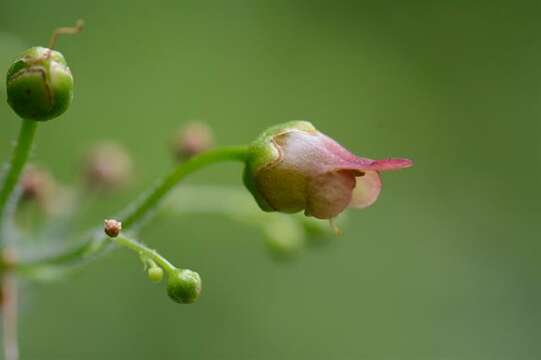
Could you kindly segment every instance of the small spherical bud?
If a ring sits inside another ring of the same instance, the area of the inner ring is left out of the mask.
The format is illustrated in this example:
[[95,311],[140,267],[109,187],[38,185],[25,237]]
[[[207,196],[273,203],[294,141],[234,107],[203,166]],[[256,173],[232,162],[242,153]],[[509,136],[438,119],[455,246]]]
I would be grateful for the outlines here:
[[48,48],[34,47],[25,51],[19,59],[15,61],[8,71],[6,81],[8,103],[21,118],[39,121],[46,121],[59,116],[67,110],[73,98],[73,76],[63,56],[60,52]]
[[155,267],[150,267],[147,272],[148,277],[151,281],[156,282],[160,282],[163,278],[163,269],[157,266],[153,266]]
[[86,183],[91,189],[101,191],[113,191],[125,185],[129,180],[132,174],[132,161],[127,151],[121,146],[115,143],[104,142],[94,146],[85,157],[84,166],[84,174]]
[[175,157],[180,161],[185,160],[212,147],[214,143],[211,129],[206,124],[199,122],[193,122],[188,124],[179,131],[173,140],[172,147]]
[[122,229],[122,223],[116,220],[112,219],[106,219],[104,222],[104,231],[108,237],[117,237],[120,233]]
[[170,298],[178,303],[189,304],[195,302],[199,296],[202,288],[201,279],[198,273],[187,269],[179,269],[168,276],[167,292]]

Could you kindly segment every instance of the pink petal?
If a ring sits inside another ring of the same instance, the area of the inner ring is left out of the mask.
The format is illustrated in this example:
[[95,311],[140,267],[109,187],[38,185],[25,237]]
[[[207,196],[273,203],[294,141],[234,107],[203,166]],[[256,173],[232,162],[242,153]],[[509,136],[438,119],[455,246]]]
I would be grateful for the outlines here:
[[366,171],[366,170],[383,171],[396,170],[410,167],[414,164],[411,160],[402,158],[391,158],[380,160],[374,160],[366,158],[358,157],[329,137],[320,133],[317,137],[319,143],[321,144],[318,149],[325,153],[325,161],[321,161],[320,164],[326,166],[326,171],[330,171],[340,169],[346,169]]
[[305,214],[311,216],[321,219],[330,219],[335,217],[351,204],[352,192],[356,182],[354,173],[349,171],[339,171],[337,172],[324,173],[309,180],[307,188],[307,201],[305,210]]
[[375,171],[367,171],[364,175],[356,178],[356,183],[349,206],[355,208],[364,208],[368,207],[374,203],[377,199],[380,193],[382,184],[379,174]]
[[383,171],[396,170],[406,168],[413,166],[413,162],[411,160],[402,158],[388,158],[390,159],[377,160],[373,160],[373,162],[371,165],[371,170]]
[[396,170],[411,167],[414,163],[408,159],[396,158],[392,158],[380,160],[373,160],[365,158],[356,157],[353,161],[350,160],[341,162],[339,167],[344,169],[364,171],[385,171]]

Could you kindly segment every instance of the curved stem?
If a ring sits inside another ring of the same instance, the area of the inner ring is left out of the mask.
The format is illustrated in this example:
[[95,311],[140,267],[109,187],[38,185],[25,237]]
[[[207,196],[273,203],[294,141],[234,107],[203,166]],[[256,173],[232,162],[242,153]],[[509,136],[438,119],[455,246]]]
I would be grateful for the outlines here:
[[78,19],[74,27],[65,27],[57,28],[53,33],[49,41],[48,48],[52,49],[55,47],[57,40],[60,35],[67,34],[71,35],[80,33],[82,30],[84,25],[84,21],[82,19]]
[[[154,187],[150,191],[145,193],[137,200],[134,203],[127,206],[118,218],[122,222],[124,232],[141,224],[149,214],[151,214],[165,196],[184,178],[188,175],[200,169],[212,164],[227,161],[245,161],[249,153],[247,146],[235,146],[212,149],[193,157],[189,160],[176,166],[169,175],[164,178]],[[32,272],[42,267],[74,263],[91,259],[101,253],[107,248],[108,238],[100,235],[99,237],[92,237],[77,247],[66,250],[65,249],[54,255],[35,260],[27,261],[21,261],[14,265],[14,269],[23,273]]]
[[149,248],[145,245],[135,240],[122,235],[119,236],[111,239],[116,243],[121,246],[128,248],[132,250],[141,256],[149,258],[169,273],[172,273],[178,269],[155,250]]
[[181,179],[199,169],[214,163],[233,160],[238,161],[242,161],[246,160],[248,153],[248,147],[244,146],[235,146],[233,147],[224,147],[210,150],[200,154],[183,163],[180,164],[154,188],[148,193],[144,194],[136,204],[128,207],[120,217],[124,229],[128,229],[144,218],[178,183]]
[[0,226],[2,226],[4,221],[4,215],[8,204],[16,187],[25,164],[30,154],[38,123],[32,120],[22,120],[22,122],[17,142],[7,169],[1,181],[0,188],[0,222],[1,220]]

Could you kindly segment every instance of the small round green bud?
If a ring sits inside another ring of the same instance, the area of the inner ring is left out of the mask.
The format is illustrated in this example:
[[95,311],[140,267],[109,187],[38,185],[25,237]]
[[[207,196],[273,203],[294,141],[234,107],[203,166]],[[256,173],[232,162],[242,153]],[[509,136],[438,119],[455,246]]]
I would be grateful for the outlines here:
[[269,220],[264,226],[265,238],[265,242],[272,254],[278,259],[287,259],[299,254],[303,250],[305,242],[305,236],[302,227],[292,217],[283,215],[276,215],[276,218],[272,221]]
[[8,103],[21,118],[39,121],[45,121],[57,117],[66,111],[73,99],[73,76],[63,56],[60,52],[48,48],[34,47],[25,51],[19,59],[15,61],[8,71],[6,81]]
[[200,275],[192,270],[184,269],[178,269],[168,277],[167,292],[169,297],[178,303],[189,304],[195,302],[199,296],[202,288]]
[[158,267],[159,266],[155,266],[148,269],[147,274],[149,279],[154,282],[160,282],[163,278],[163,272],[162,268]]

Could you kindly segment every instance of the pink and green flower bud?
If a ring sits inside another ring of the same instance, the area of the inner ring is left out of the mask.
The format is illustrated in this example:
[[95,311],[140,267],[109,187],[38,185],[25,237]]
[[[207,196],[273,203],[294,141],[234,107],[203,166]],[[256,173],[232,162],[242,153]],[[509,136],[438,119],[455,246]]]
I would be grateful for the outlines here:
[[356,208],[364,208],[373,204],[377,199],[381,190],[380,172],[405,168],[412,166],[411,160],[394,158],[382,160],[373,160],[356,156],[329,137],[318,131],[311,123],[304,121],[295,121],[271,128],[265,132],[251,145],[250,156],[245,170],[244,179],[246,185],[253,195],[261,208],[266,211],[277,211],[287,213],[295,213],[303,210],[306,215],[321,219],[332,219],[349,207]]
[[25,51],[19,59],[15,61],[8,71],[6,82],[8,103],[21,118],[39,121],[44,121],[52,119],[62,114],[68,109],[73,97],[73,76],[63,56],[60,52],[45,47],[34,47]]
[[198,298],[201,292],[202,286],[201,279],[198,273],[194,271],[186,269],[177,269],[177,270],[169,274],[167,286],[167,293],[171,299],[178,303],[189,304],[195,302]]

